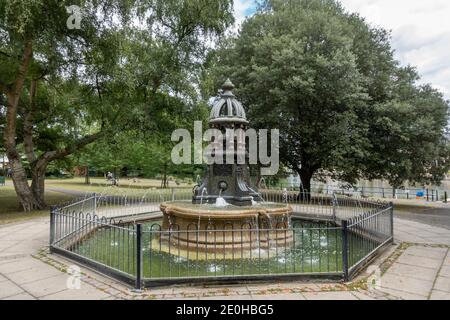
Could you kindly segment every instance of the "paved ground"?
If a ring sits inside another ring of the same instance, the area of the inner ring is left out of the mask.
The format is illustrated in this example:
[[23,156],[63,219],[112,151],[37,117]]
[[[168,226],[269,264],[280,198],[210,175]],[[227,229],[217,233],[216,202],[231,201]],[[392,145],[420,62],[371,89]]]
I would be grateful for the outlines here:
[[[402,219],[395,219],[395,235],[398,246],[390,249],[371,266],[365,273],[349,284],[316,282],[305,282],[297,281],[286,283],[258,284],[229,286],[179,286],[148,290],[141,294],[134,293],[128,288],[98,274],[82,268],[81,282],[72,276],[74,271],[71,262],[50,254],[44,249],[48,242],[49,221],[46,217],[27,222],[0,226],[0,299],[228,299],[345,299],[450,299],[450,232],[446,229]],[[367,286],[367,275],[371,284]]]
[[445,208],[432,206],[425,207],[400,207],[400,210],[396,210],[395,216],[407,220],[419,222],[448,229],[450,230],[450,207]]

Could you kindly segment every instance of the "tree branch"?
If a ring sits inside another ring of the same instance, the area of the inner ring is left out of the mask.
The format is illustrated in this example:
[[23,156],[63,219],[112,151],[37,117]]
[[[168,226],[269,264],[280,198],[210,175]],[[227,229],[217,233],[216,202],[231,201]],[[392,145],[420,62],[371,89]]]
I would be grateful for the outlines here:
[[36,160],[36,155],[34,151],[33,132],[33,120],[34,122],[33,114],[35,107],[35,100],[37,88],[37,80],[31,80],[29,99],[30,100],[29,104],[29,108],[26,108],[24,115],[23,132],[23,138],[24,148],[27,158],[30,163],[34,163]]
[[32,40],[28,39],[25,43],[24,51],[17,75],[12,89],[7,91],[6,93],[8,101],[7,105],[6,126],[4,136],[5,147],[7,151],[8,155],[14,158],[20,158],[16,149],[15,151],[16,125],[16,119],[19,99],[21,94],[32,56]]
[[52,161],[56,160],[61,159],[79,150],[85,146],[97,140],[102,137],[110,131],[108,130],[102,130],[94,134],[86,136],[78,140],[65,148],[57,150],[48,151],[41,155],[37,161],[36,167],[38,167],[42,165],[47,164]]

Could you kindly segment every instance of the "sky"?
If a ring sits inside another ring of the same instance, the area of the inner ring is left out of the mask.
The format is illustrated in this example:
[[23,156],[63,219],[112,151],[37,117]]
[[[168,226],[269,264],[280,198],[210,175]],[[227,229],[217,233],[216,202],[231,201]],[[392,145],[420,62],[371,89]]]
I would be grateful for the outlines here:
[[[416,67],[421,77],[420,83],[429,83],[444,94],[445,98],[450,100],[450,0],[340,0],[344,7],[350,12],[357,12],[367,20],[371,25],[382,27],[392,32],[392,46],[395,51],[395,57],[404,66],[411,65]],[[240,24],[246,17],[252,15],[255,11],[255,0],[234,0],[234,4],[236,23]]]

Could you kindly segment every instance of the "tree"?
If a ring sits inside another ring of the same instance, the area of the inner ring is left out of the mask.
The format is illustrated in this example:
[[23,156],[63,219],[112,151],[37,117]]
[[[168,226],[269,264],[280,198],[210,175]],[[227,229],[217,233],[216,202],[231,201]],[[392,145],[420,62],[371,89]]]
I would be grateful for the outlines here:
[[93,167],[102,171],[116,171],[125,168],[132,171],[137,171],[148,177],[162,176],[162,187],[168,187],[168,176],[173,174],[180,175],[188,175],[194,178],[194,171],[202,169],[195,165],[175,165],[170,161],[171,150],[176,143],[171,141],[171,132],[178,128],[184,128],[193,132],[193,124],[195,120],[206,120],[208,112],[207,106],[201,103],[190,104],[182,99],[161,93],[156,93],[150,104],[142,109],[143,113],[135,124],[139,130],[131,128],[123,131],[108,139],[100,139],[74,156],[78,165]]
[[[264,2],[256,14],[244,22],[238,35],[228,38],[217,51],[210,55],[208,62],[213,66],[212,70],[204,75],[205,93],[209,92],[229,76],[237,86],[236,92],[247,107],[250,120],[256,128],[280,128],[280,160],[300,175],[303,191],[310,191],[310,182],[313,175],[319,176],[324,175],[354,183],[358,178],[386,178],[397,185],[406,180],[421,181],[433,174],[437,182],[441,172],[448,168],[448,143],[443,138],[443,130],[448,118],[448,105],[438,93],[415,86],[415,78],[394,60],[388,34],[385,30],[371,27],[358,15],[347,13],[337,1],[300,0],[296,1],[274,0]],[[397,136],[406,137],[411,143],[406,153],[398,146],[403,142],[393,143],[394,125],[388,130],[380,129],[395,118],[400,124],[395,127]],[[414,111],[405,118],[395,112],[403,105]],[[387,162],[402,163],[402,166],[386,166]],[[423,115],[420,110],[428,109],[428,115]],[[438,160],[438,165],[442,170],[438,170],[434,160]]]
[[[25,211],[45,207],[44,196],[45,170],[50,162],[64,158],[102,137],[110,135],[132,122],[130,117],[139,117],[139,107],[146,103],[148,88],[154,92],[161,90],[185,95],[186,87],[182,74],[196,66],[209,37],[221,34],[232,21],[230,0],[200,1],[114,1],[24,1],[12,0],[0,2],[0,113],[5,115],[3,132],[4,144],[13,172],[14,188]],[[79,5],[82,9],[81,29],[68,29],[66,22],[69,16],[66,11],[66,5]],[[149,61],[155,52],[162,58],[166,58],[164,66],[176,67],[158,69],[158,60],[153,65],[141,66],[140,61]],[[23,157],[24,153],[29,163],[33,181],[29,187]],[[140,18],[144,25],[142,29],[127,27],[137,19],[130,19],[131,13],[134,18]],[[44,147],[40,142],[44,140],[52,142]],[[151,36],[144,37],[145,32],[151,32]],[[142,98],[139,92],[143,92],[146,97]]]

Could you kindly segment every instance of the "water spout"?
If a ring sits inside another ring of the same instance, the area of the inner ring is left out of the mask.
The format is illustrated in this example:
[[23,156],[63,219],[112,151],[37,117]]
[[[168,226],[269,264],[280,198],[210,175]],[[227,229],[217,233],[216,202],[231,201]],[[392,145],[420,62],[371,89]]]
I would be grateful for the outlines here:
[[283,188],[282,193],[282,198],[284,203],[285,201],[286,205],[288,205],[288,197],[289,199],[288,193],[286,188]]
[[[259,198],[260,198],[263,203],[265,202],[265,200],[261,195],[261,194],[257,192],[253,189],[249,187],[247,188],[253,192],[253,193],[257,194]],[[253,202],[252,203],[253,205]]]
[[225,200],[225,199],[219,196],[219,197],[216,198],[216,201],[215,206],[218,207],[225,207],[229,205]]
[[203,204],[203,200],[204,194],[205,193],[208,195],[207,189],[205,188],[203,188],[201,194],[201,199],[200,204]]

